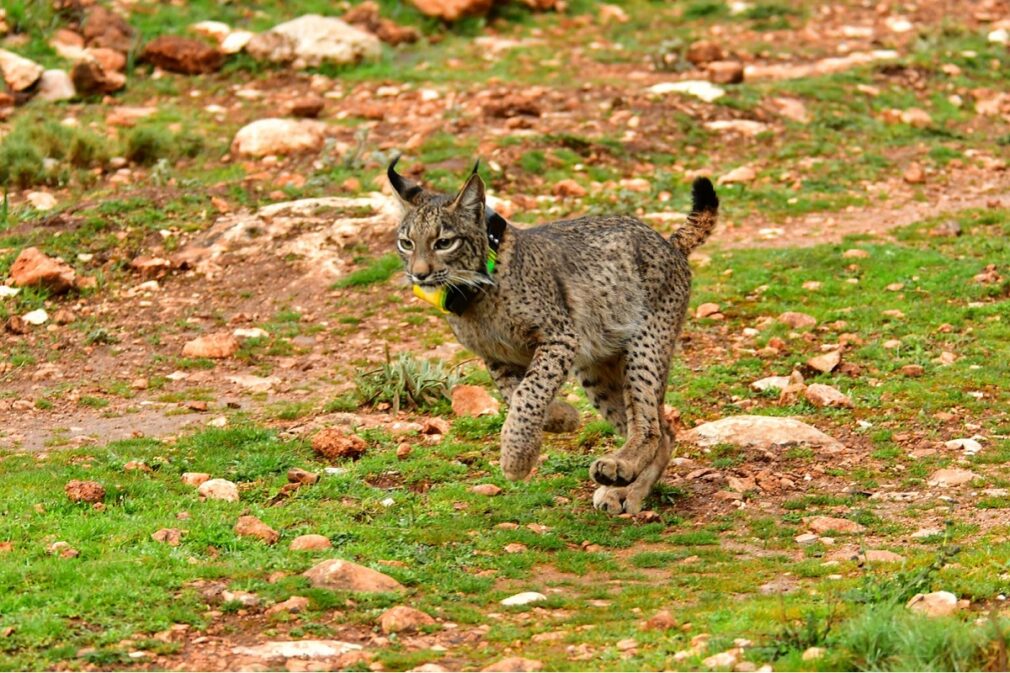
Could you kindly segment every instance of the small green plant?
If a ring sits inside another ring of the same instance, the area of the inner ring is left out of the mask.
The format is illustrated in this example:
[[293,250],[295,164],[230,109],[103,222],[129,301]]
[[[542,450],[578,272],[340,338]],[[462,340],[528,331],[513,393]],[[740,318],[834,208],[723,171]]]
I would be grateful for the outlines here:
[[401,266],[401,262],[398,256],[394,254],[388,254],[378,259],[371,261],[364,268],[359,269],[340,279],[333,284],[334,288],[339,289],[351,287],[361,287],[387,281]]
[[358,392],[364,404],[389,403],[395,412],[402,407],[424,409],[431,409],[450,399],[450,391],[462,378],[454,368],[447,368],[442,364],[418,359],[407,353],[401,353],[395,361],[391,361],[387,352],[387,361],[381,368],[359,375],[357,382]]

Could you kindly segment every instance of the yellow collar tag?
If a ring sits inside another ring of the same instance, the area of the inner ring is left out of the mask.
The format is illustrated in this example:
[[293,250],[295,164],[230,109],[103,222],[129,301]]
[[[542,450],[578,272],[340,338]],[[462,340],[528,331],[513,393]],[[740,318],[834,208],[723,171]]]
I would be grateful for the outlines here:
[[448,313],[445,307],[446,290],[445,287],[437,287],[431,290],[427,290],[419,285],[415,284],[412,287],[413,294],[418,298],[432,305],[438,309],[443,313]]

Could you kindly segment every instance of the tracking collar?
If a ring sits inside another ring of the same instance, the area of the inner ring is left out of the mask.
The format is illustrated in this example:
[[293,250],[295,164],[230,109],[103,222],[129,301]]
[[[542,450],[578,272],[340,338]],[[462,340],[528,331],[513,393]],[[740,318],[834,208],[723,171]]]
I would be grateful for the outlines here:
[[[428,290],[414,283],[412,290],[414,295],[438,308],[441,312],[462,315],[483,288],[468,286],[442,286]],[[493,276],[497,260],[497,254],[507,227],[507,221],[489,207],[485,205],[485,218],[489,250],[485,264],[480,271],[489,277]]]

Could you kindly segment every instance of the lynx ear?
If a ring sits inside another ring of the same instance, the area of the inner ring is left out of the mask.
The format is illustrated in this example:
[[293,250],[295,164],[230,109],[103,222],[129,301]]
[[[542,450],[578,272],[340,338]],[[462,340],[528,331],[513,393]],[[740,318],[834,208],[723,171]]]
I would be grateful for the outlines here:
[[483,220],[485,204],[485,185],[477,171],[476,164],[473,172],[448,209],[470,215],[473,220]]
[[421,205],[424,199],[424,191],[419,185],[397,173],[395,167],[401,156],[396,156],[390,164],[387,170],[387,176],[393,189],[403,204],[408,207]]

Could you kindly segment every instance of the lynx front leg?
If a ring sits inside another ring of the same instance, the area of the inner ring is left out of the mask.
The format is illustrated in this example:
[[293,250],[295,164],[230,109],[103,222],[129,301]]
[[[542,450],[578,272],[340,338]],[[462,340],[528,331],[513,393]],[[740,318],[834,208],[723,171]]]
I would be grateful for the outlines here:
[[517,480],[525,478],[533,468],[539,456],[543,426],[548,408],[564,381],[573,363],[576,351],[574,337],[555,339],[539,347],[523,378],[511,396],[508,414],[501,433],[501,466],[507,478]]
[[[525,372],[523,368],[517,365],[499,362],[487,362],[487,368],[507,405],[511,407],[513,394],[522,382]],[[559,400],[552,400],[548,406],[543,425],[544,430],[551,433],[570,432],[577,428],[580,420],[578,412],[573,406]]]

